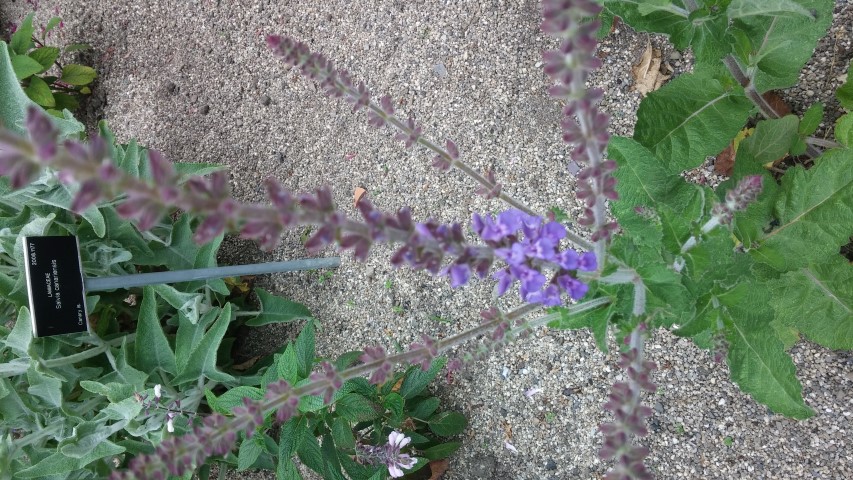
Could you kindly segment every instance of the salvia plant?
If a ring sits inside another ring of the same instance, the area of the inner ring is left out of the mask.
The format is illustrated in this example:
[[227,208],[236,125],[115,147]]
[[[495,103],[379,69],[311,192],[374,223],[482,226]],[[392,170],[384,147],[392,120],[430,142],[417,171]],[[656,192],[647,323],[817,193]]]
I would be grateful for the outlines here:
[[63,61],[72,53],[88,49],[87,44],[72,44],[64,46],[56,46],[48,44],[52,37],[58,37],[58,33],[64,26],[61,18],[57,16],[51,17],[45,25],[39,29],[33,24],[35,13],[31,13],[16,27],[9,40],[7,48],[15,75],[29,98],[52,114],[61,117],[64,109],[73,111],[79,108],[81,97],[91,94],[91,84],[97,78],[97,73],[92,67]]
[[[271,435],[273,426],[277,421],[276,411],[267,411],[257,433],[245,436],[238,449],[236,467],[238,471],[250,468],[264,468],[275,471],[280,478],[300,478],[293,457],[325,478],[340,478],[341,469],[352,479],[384,478],[386,472],[395,478],[419,470],[429,461],[442,460],[462,446],[458,441],[447,442],[443,438],[460,434],[468,423],[462,413],[439,410],[440,400],[428,393],[427,386],[440,374],[446,363],[446,358],[437,358],[423,371],[420,366],[412,366],[400,373],[378,370],[376,379],[390,373],[384,383],[372,384],[367,378],[357,377],[345,381],[327,403],[321,395],[304,395],[295,405],[294,415],[279,426],[278,440]],[[263,398],[268,390],[282,388],[286,384],[300,386],[311,382],[312,370],[316,363],[314,329],[309,322],[294,342],[286,345],[268,361],[247,375],[243,385],[230,389],[218,396],[208,391],[207,401],[212,411],[225,415],[254,410],[255,406],[247,402]],[[368,348],[364,351],[348,352],[328,362],[339,370],[348,367],[366,355],[380,355],[378,351]]]
[[[325,478],[360,477],[352,471],[383,465],[372,477],[397,476],[420,463],[416,427],[390,421],[382,427],[349,424],[337,427],[325,414],[304,415],[303,402],[315,402],[321,410],[355,392],[398,420],[396,406],[385,405],[395,363],[413,364],[406,374],[431,372],[443,351],[482,336],[478,345],[447,361],[454,370],[543,324],[556,328],[590,328],[600,347],[606,349],[608,330],[618,339],[625,380],[615,384],[605,406],[610,419],[602,425],[601,459],[614,462],[607,478],[650,478],[641,443],[652,410],[642,404],[644,392],[655,392],[654,365],[644,357],[644,341],[650,330],[664,328],[691,339],[726,363],[740,388],[774,411],[800,420],[815,413],[804,403],[793,363],[785,350],[801,336],[832,349],[852,348],[853,269],[840,252],[853,233],[853,117],[848,112],[834,123],[834,141],[812,137],[823,119],[823,106],[812,106],[802,116],[781,114],[766,101],[765,92],[790,87],[831,21],[833,3],[828,0],[626,2],[580,0],[542,0],[543,31],[558,38],[559,48],[543,53],[543,69],[555,82],[549,93],[563,102],[562,139],[573,147],[572,158],[583,167],[577,175],[578,196],[585,204],[580,233],[512,197],[491,172],[481,174],[468,166],[453,140],[433,141],[414,117],[401,118],[389,96],[375,98],[366,86],[297,39],[269,35],[267,45],[284,63],[320,85],[327,94],[366,111],[370,125],[387,129],[408,148],[419,146],[429,151],[436,169],[460,171],[477,183],[478,193],[510,206],[498,215],[472,215],[471,230],[480,240],[468,241],[461,225],[414,219],[408,209],[386,213],[361,200],[358,219],[349,218],[335,206],[327,188],[304,194],[291,193],[274,180],[267,180],[267,203],[247,204],[232,198],[222,171],[182,182],[172,162],[150,151],[150,182],[115,167],[113,154],[99,141],[60,140],[58,130],[34,108],[26,118],[28,137],[4,132],[0,168],[16,189],[28,185],[48,167],[79,188],[71,206],[79,212],[115,200],[117,213],[146,231],[176,207],[201,218],[193,238],[203,244],[229,230],[274,249],[284,229],[313,225],[306,246],[313,251],[334,244],[363,260],[377,242],[397,245],[390,262],[449,278],[450,285],[460,288],[474,277],[494,279],[500,296],[516,289],[524,305],[511,311],[484,309],[480,326],[440,340],[425,335],[402,353],[390,354],[381,346],[369,346],[347,361],[323,362],[314,371],[272,379],[237,405],[186,423],[181,435],[164,435],[138,451],[116,453],[116,478],[162,478],[189,474],[212,456],[229,456],[239,439],[257,445],[258,459],[269,440],[257,437],[273,416],[280,424],[279,466],[295,452],[307,466],[313,461],[299,449],[327,451],[330,460],[315,463]],[[594,54],[600,14],[605,19],[618,16],[636,29],[667,34],[678,49],[692,48],[696,59],[693,71],[679,76],[642,100],[633,136],[609,138],[607,116],[596,107],[604,92],[586,89],[586,77],[601,64]],[[726,148],[746,125],[754,125],[753,133],[738,145],[732,177],[715,189],[690,183],[681,175]],[[853,80],[848,80],[835,95],[843,109],[853,109]],[[323,442],[307,440],[293,432],[303,420]],[[532,320],[527,317],[545,307],[548,313]]]

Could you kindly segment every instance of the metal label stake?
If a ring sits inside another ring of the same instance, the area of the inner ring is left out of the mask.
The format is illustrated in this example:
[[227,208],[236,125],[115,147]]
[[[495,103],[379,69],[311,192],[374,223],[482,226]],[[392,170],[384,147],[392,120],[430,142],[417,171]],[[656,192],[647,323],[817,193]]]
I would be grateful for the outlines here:
[[339,267],[341,258],[335,257],[273,262],[233,266],[203,268],[186,270],[157,272],[85,279],[80,258],[77,238],[73,236],[41,236],[37,237],[22,237],[25,258],[25,272],[34,337],[40,337],[89,331],[85,298],[87,292],[114,290],[150,285],[215,279],[219,278]]

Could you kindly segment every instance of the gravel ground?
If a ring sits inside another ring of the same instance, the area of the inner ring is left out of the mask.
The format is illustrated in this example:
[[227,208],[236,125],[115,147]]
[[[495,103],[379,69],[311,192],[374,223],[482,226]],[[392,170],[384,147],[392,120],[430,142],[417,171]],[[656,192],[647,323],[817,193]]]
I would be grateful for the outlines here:
[[[297,192],[328,184],[334,189],[336,201],[351,214],[353,189],[364,186],[375,205],[390,211],[409,204],[416,219],[468,220],[472,212],[500,211],[504,206],[475,197],[473,182],[457,173],[442,174],[430,167],[430,156],[422,150],[407,151],[340,102],[328,100],[311,84],[274,59],[263,44],[264,33],[291,34],[326,54],[379,94],[390,93],[404,113],[415,113],[430,138],[456,140],[465,160],[478,170],[493,168],[507,191],[539,211],[558,205],[571,215],[579,214],[566,148],[559,140],[560,106],[544,94],[549,82],[540,67],[540,52],[554,43],[541,34],[539,5],[535,0],[441,1],[376,0],[372,1],[66,0],[39,2],[42,23],[57,4],[65,20],[65,40],[89,42],[95,49],[84,58],[101,73],[84,118],[90,124],[105,117],[121,140],[133,137],[181,162],[220,162],[230,165],[234,195],[246,201],[261,200],[262,179],[272,175]],[[648,466],[660,479],[705,478],[853,478],[850,388],[853,381],[853,356],[802,343],[792,350],[814,418],[800,422],[774,415],[728,382],[726,366],[713,363],[706,352],[666,332],[657,332],[649,343],[650,356],[662,367],[654,379],[663,388],[647,402],[654,407]],[[607,468],[597,457],[606,391],[621,376],[614,354],[600,354],[587,332],[540,331],[522,343],[510,346],[436,388],[447,407],[462,410],[471,422],[445,479],[598,479]],[[309,306],[325,326],[318,340],[319,354],[328,356],[374,343],[407,345],[422,332],[442,337],[479,323],[477,312],[492,303],[490,282],[481,282],[457,291],[423,273],[392,269],[388,261],[391,250],[380,246],[363,265],[348,257],[330,279],[321,280],[317,272],[272,276],[265,285]],[[802,76],[802,86],[783,93],[797,114],[817,99],[824,100],[831,120],[839,107],[829,99],[851,57],[853,3],[839,0],[832,29]],[[611,113],[614,134],[629,134],[640,99],[631,89],[630,68],[645,46],[647,36],[620,26],[599,48],[605,66],[592,82],[608,91],[603,106]],[[227,240],[223,260],[231,263],[306,257],[299,231],[286,234],[282,247],[267,256],[245,242]],[[246,352],[270,351],[294,335],[291,328],[267,328],[246,340]],[[663,39],[651,38],[679,74],[691,65],[689,52],[675,52]],[[28,7],[23,0],[3,1],[0,13],[4,23],[21,18]],[[710,162],[691,175],[715,181]],[[230,478],[274,478],[266,473],[232,473]],[[529,400],[522,392],[534,386],[543,391]],[[503,308],[518,303],[511,298],[497,302]],[[505,440],[516,446],[517,454],[505,449]]]

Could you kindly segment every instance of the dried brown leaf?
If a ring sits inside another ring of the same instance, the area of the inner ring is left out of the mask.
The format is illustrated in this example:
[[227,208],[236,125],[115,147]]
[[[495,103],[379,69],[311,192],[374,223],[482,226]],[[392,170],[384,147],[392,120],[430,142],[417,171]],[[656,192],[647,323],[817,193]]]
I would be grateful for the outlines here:
[[361,187],[356,187],[354,193],[354,207],[358,207],[359,202],[363,199],[362,198],[366,195],[367,191],[365,188]]
[[787,115],[791,113],[791,109],[783,99],[774,91],[769,91],[762,94],[762,95],[765,100],[777,114],[781,117]]
[[720,175],[727,176],[731,176],[733,170],[735,159],[735,151],[734,147],[731,143],[719,154],[717,156],[714,163],[715,172]]
[[668,63],[663,63],[660,49],[652,48],[651,44],[647,40],[647,45],[640,58],[639,62],[633,66],[631,70],[634,82],[633,90],[637,91],[643,96],[661,87],[665,81],[671,78],[672,68]]
[[442,459],[440,460],[429,461],[429,465],[431,473],[429,480],[441,480],[448,469],[449,465],[448,459]]
[[236,371],[245,371],[251,368],[262,356],[255,356],[242,363],[238,364],[232,366],[232,369]]

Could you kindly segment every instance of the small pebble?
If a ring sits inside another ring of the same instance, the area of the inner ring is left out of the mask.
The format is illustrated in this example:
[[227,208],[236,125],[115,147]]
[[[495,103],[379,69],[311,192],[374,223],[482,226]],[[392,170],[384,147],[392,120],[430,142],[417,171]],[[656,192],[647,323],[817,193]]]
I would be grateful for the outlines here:
[[557,469],[557,465],[555,461],[552,459],[548,459],[545,466],[545,470],[552,471]]
[[262,105],[266,106],[270,105],[271,102],[271,98],[267,95],[263,95],[260,100]]
[[440,77],[445,77],[449,74],[448,73],[444,64],[442,63],[438,63],[433,66],[433,69],[436,74]]
[[209,112],[210,111],[210,107],[207,105],[203,105],[199,110],[199,112],[203,115],[207,115]]

